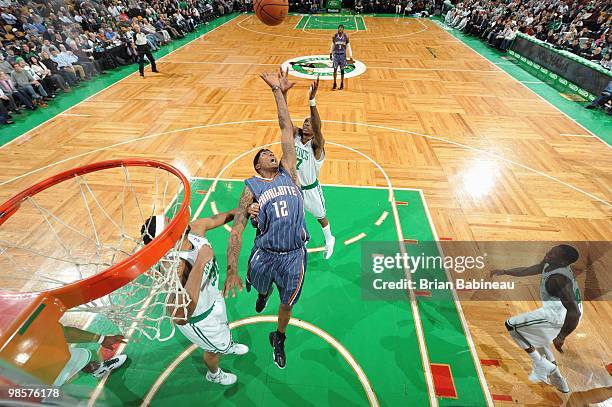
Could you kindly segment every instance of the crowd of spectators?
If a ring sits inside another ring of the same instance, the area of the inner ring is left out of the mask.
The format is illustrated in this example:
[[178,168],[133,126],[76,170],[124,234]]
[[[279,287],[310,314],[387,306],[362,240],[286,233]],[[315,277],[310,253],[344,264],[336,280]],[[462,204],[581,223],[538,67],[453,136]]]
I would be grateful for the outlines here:
[[[433,0],[355,0],[354,9],[357,14],[394,14],[413,15],[415,14],[422,15],[426,12],[430,13],[433,4]],[[290,12],[307,13],[312,13],[325,12],[325,0],[289,0]]]
[[[25,109],[34,110],[45,107],[61,92],[69,92],[81,83],[122,65],[136,63],[137,55],[133,40],[134,25],[138,25],[147,36],[148,45],[152,51],[195,30],[201,24],[206,24],[218,16],[236,11],[252,11],[252,0],[0,0],[0,123],[12,125],[11,114],[20,114]],[[535,37],[558,48],[567,50],[612,70],[612,2],[607,0],[466,0],[453,6],[450,0],[444,2],[450,9],[445,16],[446,23],[468,34],[479,37],[501,50],[506,50],[519,32]],[[431,0],[355,0],[355,10],[359,13],[380,13],[423,15],[433,12],[435,2]],[[314,13],[324,10],[324,0],[290,0],[291,11]]]
[[557,48],[569,51],[583,58],[599,64],[607,69],[612,70],[612,2],[608,0],[513,0],[509,1],[499,0],[466,0],[448,11],[445,16],[445,23],[470,35],[476,36],[502,51],[506,50],[519,32],[532,36]]
[[421,16],[426,16],[431,12],[431,8],[434,3],[430,0],[356,0],[355,5],[356,12],[361,13],[390,14],[416,15]]
[[150,0],[143,1],[129,0],[0,0],[0,124],[13,124],[12,114],[21,114],[23,110],[34,110],[47,107],[60,92],[65,93],[96,76],[123,65],[136,63],[137,55],[133,40],[133,32],[136,24],[146,34],[149,48],[154,52],[163,45],[180,38],[218,16],[236,11],[246,11],[250,5],[250,0]]

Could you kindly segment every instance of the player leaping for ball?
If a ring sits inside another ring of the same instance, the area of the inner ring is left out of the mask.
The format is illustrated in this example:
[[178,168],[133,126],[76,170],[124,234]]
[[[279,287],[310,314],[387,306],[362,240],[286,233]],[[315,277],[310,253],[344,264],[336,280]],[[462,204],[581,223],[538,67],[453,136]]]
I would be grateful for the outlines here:
[[[324,258],[329,259],[333,253],[336,238],[331,234],[331,227],[326,216],[326,210],[323,192],[318,180],[318,176],[325,157],[324,145],[325,141],[321,130],[322,124],[316,105],[315,98],[319,83],[319,77],[316,82],[311,83],[309,95],[310,116],[304,120],[302,128],[296,127],[294,133],[297,161],[296,168],[304,198],[305,210],[313,215],[321,225],[325,241]],[[259,210],[259,205],[255,203],[249,207],[249,214],[256,223]]]
[[293,305],[299,300],[307,265],[307,252],[305,246],[309,237],[305,226],[304,201],[296,169],[296,152],[294,142],[294,130],[290,117],[285,95],[294,84],[288,81],[286,72],[279,73],[265,73],[260,76],[272,90],[276,102],[280,129],[283,156],[280,164],[271,150],[262,149],[255,155],[253,163],[255,171],[259,174],[246,180],[230,236],[227,249],[228,267],[224,291],[226,296],[232,291],[234,297],[236,288],[241,290],[243,285],[237,271],[243,232],[249,217],[248,208],[255,201],[259,203],[260,209],[257,221],[257,233],[249,261],[247,275],[247,291],[251,285],[257,289],[256,312],[262,312],[273,290],[272,283],[276,285],[280,294],[281,303],[278,310],[277,330],[269,334],[270,343],[273,348],[273,360],[279,368],[284,368],[286,363],[284,346],[286,329],[290,319]]
[[338,25],[338,31],[332,38],[332,43],[330,53],[330,58],[333,63],[333,75],[334,81],[332,90],[335,90],[337,86],[336,81],[338,68],[340,68],[341,76],[341,83],[339,89],[342,90],[344,85],[344,70],[347,63],[347,50],[348,52],[349,59],[352,59],[352,52],[348,36],[344,31],[344,25]]

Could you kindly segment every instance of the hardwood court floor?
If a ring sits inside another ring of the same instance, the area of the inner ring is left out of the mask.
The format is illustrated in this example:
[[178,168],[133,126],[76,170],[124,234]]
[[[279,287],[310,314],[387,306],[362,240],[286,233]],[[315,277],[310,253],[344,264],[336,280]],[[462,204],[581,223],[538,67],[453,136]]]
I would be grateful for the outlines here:
[[[350,33],[354,57],[366,64],[367,72],[350,80],[343,92],[331,92],[329,82],[323,82],[317,98],[327,140],[338,144],[326,147],[327,159],[320,178],[323,183],[386,186],[385,173],[394,187],[422,188],[438,235],[456,240],[538,240],[542,241],[611,240],[612,151],[598,138],[564,136],[588,134],[584,129],[429,20],[366,17],[367,31]],[[295,30],[299,17],[290,17],[279,27],[264,27],[251,16],[239,16],[214,32],[196,40],[158,62],[162,74],[132,75],[1,149],[2,164],[0,198],[5,199],[43,177],[83,163],[129,156],[148,157],[172,162],[191,176],[216,177],[232,160],[249,149],[279,140],[273,97],[257,75],[297,56],[329,53],[329,32]],[[524,405],[560,405],[564,399],[551,388],[527,383],[528,360],[506,337],[502,322],[511,315],[537,306],[536,300],[519,304],[499,302],[463,302],[464,311],[480,358],[500,360],[501,367],[483,366],[492,395],[510,395],[516,403]],[[612,312],[609,301],[586,302],[585,315],[576,333],[567,340],[566,351],[558,360],[575,390],[586,390],[611,384],[605,366],[611,353],[608,338]],[[297,85],[290,95],[289,104],[295,122],[307,115],[307,80],[296,79]],[[234,161],[223,174],[229,178],[244,178],[252,174],[250,153]],[[611,277],[599,275],[601,284],[609,286]]]

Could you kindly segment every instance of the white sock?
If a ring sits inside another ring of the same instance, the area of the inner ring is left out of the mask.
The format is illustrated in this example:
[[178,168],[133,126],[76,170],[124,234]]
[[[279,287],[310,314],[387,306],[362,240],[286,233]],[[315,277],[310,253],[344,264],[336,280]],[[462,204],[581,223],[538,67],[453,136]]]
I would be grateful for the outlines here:
[[331,228],[329,223],[327,226],[323,227],[322,228],[322,229],[326,243],[330,241],[333,236],[331,232]]
[[537,350],[532,351],[534,352],[528,353],[528,354],[530,358],[531,358],[534,363],[540,362],[542,358],[541,356],[538,352]]
[[545,358],[551,362],[555,363],[555,358],[553,353],[550,349],[549,347],[545,347],[541,348],[536,348],[537,351]]

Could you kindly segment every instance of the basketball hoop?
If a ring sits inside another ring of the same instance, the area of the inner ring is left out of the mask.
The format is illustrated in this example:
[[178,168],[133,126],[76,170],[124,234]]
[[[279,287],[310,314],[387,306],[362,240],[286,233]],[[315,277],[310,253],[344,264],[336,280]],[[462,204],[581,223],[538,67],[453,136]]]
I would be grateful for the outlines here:
[[[177,304],[173,312],[165,306],[168,294],[185,293],[177,273],[179,262],[177,251],[188,225],[190,188],[188,180],[178,169],[164,162],[147,159],[117,159],[81,166],[50,177],[24,190],[0,206],[0,291],[0,304],[27,294],[34,294],[53,299],[52,303],[65,310],[87,311],[105,315],[124,332],[129,328],[134,328],[149,339],[167,339],[173,335],[174,328],[168,337],[162,338],[160,332],[161,323],[174,316],[185,304]],[[140,229],[147,217],[164,214],[171,219],[160,234],[145,246],[141,240]],[[0,327],[1,349],[10,332]],[[157,316],[151,316],[150,308],[161,306]]]

